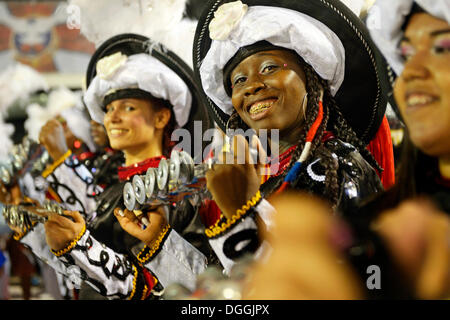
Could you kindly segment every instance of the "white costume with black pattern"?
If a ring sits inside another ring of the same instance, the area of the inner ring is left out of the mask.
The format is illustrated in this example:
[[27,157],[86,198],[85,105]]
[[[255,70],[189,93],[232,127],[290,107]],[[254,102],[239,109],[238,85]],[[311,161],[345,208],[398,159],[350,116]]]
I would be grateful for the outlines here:
[[[142,266],[128,255],[116,252],[98,241],[87,230],[70,251],[57,258],[50,251],[45,241],[45,232],[42,224],[38,224],[34,229],[26,234],[21,240],[25,244],[30,247],[35,254],[50,265],[58,272],[64,275],[71,280],[75,288],[79,288],[82,281],[85,281],[99,293],[111,299],[142,298],[142,292],[136,293],[136,290],[144,290],[145,284],[142,274],[142,267],[149,269],[151,273],[163,287],[175,282],[180,283],[189,288],[194,288],[196,275],[206,269],[206,257],[181,237],[176,231],[171,229],[164,241],[160,243],[161,249]],[[64,206],[69,210],[78,210],[89,220],[95,219],[95,211],[97,204],[94,198],[87,196],[87,189],[90,181],[89,172],[84,166],[78,166],[76,171],[68,165],[69,161],[57,167],[48,177],[49,186],[58,197],[63,200]]]

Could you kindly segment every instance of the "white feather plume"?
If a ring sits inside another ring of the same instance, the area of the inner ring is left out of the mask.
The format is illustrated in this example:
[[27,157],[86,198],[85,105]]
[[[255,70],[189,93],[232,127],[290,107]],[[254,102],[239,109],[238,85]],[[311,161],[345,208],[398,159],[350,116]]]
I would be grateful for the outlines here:
[[29,104],[26,109],[27,115],[27,119],[24,124],[26,130],[29,138],[35,141],[38,141],[39,133],[41,128],[47,121],[51,119],[51,115],[47,112],[45,107],[43,107],[37,103]]
[[183,18],[187,0],[69,0],[69,4],[79,8],[81,33],[97,47],[112,36],[124,33],[135,33],[143,35],[161,43],[177,54],[188,64],[192,66],[192,47],[195,30],[196,21]]
[[341,0],[344,4],[352,10],[355,15],[359,17],[361,14],[362,10],[364,7],[366,3],[366,0]]
[[24,125],[29,137],[34,140],[38,141],[41,128],[46,122],[60,115],[66,120],[69,128],[76,137],[84,141],[93,152],[95,149],[90,133],[90,126],[89,119],[83,111],[81,93],[74,92],[67,88],[62,86],[49,92],[47,105],[44,107],[36,103],[29,105],[26,109],[28,117]]
[[5,162],[8,160],[9,151],[10,151],[13,145],[13,141],[11,139],[11,135],[13,134],[14,130],[14,126],[11,124],[5,123],[1,117],[0,118],[0,146],[1,144],[0,153],[0,163]]
[[43,76],[39,72],[28,66],[20,63],[16,63],[9,66],[5,71],[0,74],[0,113],[5,114],[10,106],[17,101],[25,102],[35,92],[39,90],[48,90],[48,85]]
[[48,96],[47,105],[47,112],[51,115],[55,116],[64,110],[65,110],[78,105],[79,103],[79,97],[76,93],[65,87],[61,86],[59,88],[52,90]]
[[172,29],[167,32],[160,35],[155,36],[153,39],[163,44],[168,48],[175,53],[181,58],[192,68],[193,66],[192,59],[193,61],[192,53],[195,31],[198,21],[184,18]]

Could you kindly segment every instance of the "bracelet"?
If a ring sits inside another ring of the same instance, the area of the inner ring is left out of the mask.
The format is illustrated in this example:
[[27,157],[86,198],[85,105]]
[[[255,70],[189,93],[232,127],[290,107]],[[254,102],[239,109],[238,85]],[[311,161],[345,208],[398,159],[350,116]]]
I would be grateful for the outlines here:
[[84,224],[82,229],[78,236],[65,248],[58,251],[51,249],[51,252],[57,257],[59,257],[65,254],[70,251],[74,247],[84,234],[86,230],[86,225]]
[[145,264],[146,264],[151,257],[154,256],[156,252],[160,249],[161,244],[168,234],[171,225],[167,224],[160,233],[157,240],[155,242],[151,247],[145,246],[137,255],[137,259],[140,263]]
[[72,154],[72,151],[69,149],[66,153],[57,160],[47,167],[42,174],[43,177],[46,178],[62,163]]
[[261,195],[260,190],[245,204],[239,209],[236,212],[231,218],[224,221],[223,216],[212,226],[205,230],[205,234],[210,238],[214,237],[228,229],[238,221],[245,215],[249,212],[251,208],[255,206],[261,199]]
[[132,265],[134,272],[133,283],[133,287],[129,297],[128,296],[128,300],[131,300],[132,299],[134,295],[136,290],[136,286],[137,280],[138,272],[137,268],[133,265]]
[[13,236],[13,239],[17,241],[19,241],[26,235],[28,230],[24,230],[26,231],[23,231],[19,233],[15,232]]
[[[143,300],[147,299],[150,295],[153,289],[158,282],[157,278],[150,273],[145,267],[133,265],[132,263],[133,273],[132,289],[126,300]],[[141,291],[140,298],[138,295]],[[142,281],[138,280],[142,278]]]
[[29,231],[33,230],[33,229],[38,223],[37,221],[33,221],[32,223],[31,221],[31,226],[28,230],[28,228],[26,228],[20,232],[14,232],[13,237],[14,240],[19,241],[26,235],[27,235]]

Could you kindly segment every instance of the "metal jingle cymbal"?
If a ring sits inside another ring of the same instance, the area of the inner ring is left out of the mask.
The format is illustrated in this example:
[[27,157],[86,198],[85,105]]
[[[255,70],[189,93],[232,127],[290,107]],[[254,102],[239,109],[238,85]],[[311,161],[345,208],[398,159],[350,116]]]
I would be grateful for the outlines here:
[[147,171],[144,179],[145,193],[148,200],[151,200],[154,195],[155,191],[156,180],[157,170],[156,168],[149,168]]
[[189,183],[193,180],[194,176],[194,161],[190,155],[186,152],[181,150],[180,154],[181,162],[181,166],[180,171],[181,171],[180,175],[182,180],[182,183]]
[[17,216],[18,226],[22,228],[24,228],[26,226],[25,223],[24,215],[21,212],[17,211]]
[[28,157],[29,147],[29,145],[27,149],[26,146],[22,145],[19,145],[18,148],[18,156],[19,154],[22,158],[27,159]]
[[159,190],[165,190],[167,186],[169,173],[169,165],[167,160],[166,159],[162,159],[159,164],[157,171],[157,183]]
[[170,160],[169,163],[169,190],[172,190],[177,187],[177,186],[180,182],[180,172],[181,160],[178,151],[173,150],[171,154]]
[[3,205],[2,212],[2,216],[3,216],[5,221],[8,223],[10,223],[10,215],[9,206],[5,205],[4,207]]
[[127,209],[131,211],[135,209],[136,201],[132,183],[128,182],[127,182],[124,187],[123,192],[123,197],[124,203]]
[[14,154],[12,158],[12,162],[14,169],[18,171],[22,169],[24,165],[26,159],[19,154]]
[[9,185],[11,181],[11,175],[5,166],[1,166],[0,169],[0,179],[4,185]]
[[49,162],[50,162],[51,157],[50,156],[50,155],[47,150],[44,150],[41,155],[39,161],[40,162],[44,165],[45,165]]
[[35,144],[30,138],[26,137],[24,137],[21,146],[22,144],[22,147],[26,154],[28,154],[33,144]]
[[146,197],[144,181],[141,176],[137,175],[136,174],[133,178],[132,182],[134,193],[136,200],[139,204],[144,204],[146,199]]
[[63,215],[64,211],[64,209],[56,203],[54,202],[52,202],[52,210],[60,215]]

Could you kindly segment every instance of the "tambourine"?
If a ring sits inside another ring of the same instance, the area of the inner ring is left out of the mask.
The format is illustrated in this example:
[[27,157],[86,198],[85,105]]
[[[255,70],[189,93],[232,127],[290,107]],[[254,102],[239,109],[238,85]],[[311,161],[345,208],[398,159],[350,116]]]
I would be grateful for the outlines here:
[[39,207],[32,203],[24,203],[17,205],[4,205],[2,209],[2,214],[5,220],[5,222],[12,226],[17,227],[23,230],[27,230],[32,229],[35,223],[45,223],[49,218],[40,214],[45,213],[49,213],[47,212],[55,213],[59,215],[64,215],[64,209],[56,203],[48,200],[45,200],[42,206]]
[[4,164],[0,165],[0,180],[6,187],[12,184],[16,181],[17,177],[22,175],[27,172],[30,172],[34,176],[41,174],[52,160],[45,148],[38,143],[33,141],[27,137],[24,137],[22,144],[14,145],[8,159]]
[[206,193],[205,173],[212,167],[212,161],[196,165],[190,155],[183,151],[172,151],[170,159],[162,159],[159,164],[158,168],[149,168],[145,175],[135,175],[131,182],[126,183],[123,190],[123,198],[125,206],[130,211],[139,209],[145,205],[155,206],[178,201],[187,196],[195,194]]
[[[208,170],[212,168],[213,164],[218,160],[214,158],[208,158],[204,163],[198,164],[194,164],[194,160],[187,152],[173,150],[169,159],[162,159],[159,164],[158,168],[149,168],[145,175],[135,175],[131,182],[126,183],[123,190],[123,198],[125,206],[128,210],[139,210],[144,206],[155,206],[173,203],[181,200],[186,197],[200,195],[204,198],[209,196],[206,186],[206,181],[205,177]],[[249,146],[250,155],[256,164],[257,159],[257,150]],[[227,136],[226,144],[229,145],[230,138]]]

